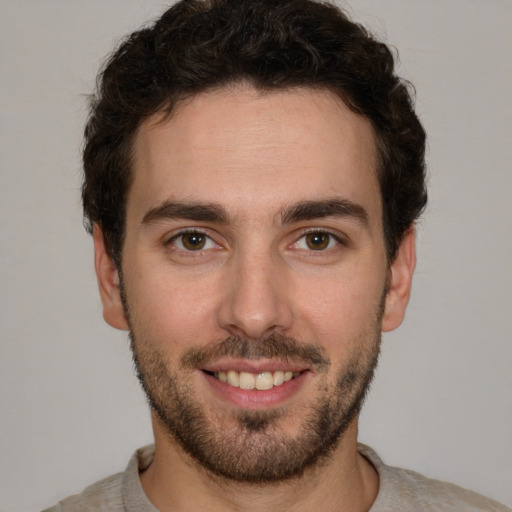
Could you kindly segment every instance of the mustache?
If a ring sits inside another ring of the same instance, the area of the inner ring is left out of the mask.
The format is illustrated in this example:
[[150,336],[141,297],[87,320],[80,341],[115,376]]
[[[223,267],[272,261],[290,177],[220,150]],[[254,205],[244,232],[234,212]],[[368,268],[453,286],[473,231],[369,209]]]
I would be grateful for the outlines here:
[[231,336],[216,344],[204,347],[192,347],[181,357],[181,366],[185,369],[197,369],[224,357],[230,357],[239,359],[254,360],[266,358],[279,360],[285,362],[305,363],[307,367],[318,372],[325,371],[330,365],[330,360],[325,354],[322,348],[313,344],[302,344],[293,338],[277,333],[272,333],[267,336],[256,340],[250,340],[237,336]]

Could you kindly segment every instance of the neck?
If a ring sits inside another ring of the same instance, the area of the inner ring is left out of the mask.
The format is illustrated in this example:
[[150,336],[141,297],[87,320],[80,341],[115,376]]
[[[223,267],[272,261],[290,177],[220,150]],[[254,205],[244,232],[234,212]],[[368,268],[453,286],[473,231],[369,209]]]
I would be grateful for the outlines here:
[[202,509],[214,512],[248,511],[284,512],[288,511],[301,512],[322,510],[326,512],[360,512],[369,510],[378,492],[378,475],[372,465],[357,452],[357,418],[349,427],[333,452],[323,464],[307,471],[300,477],[278,483],[266,484],[251,484],[235,482],[213,475],[204,469],[179,447],[162,428],[157,419],[153,418],[155,437],[155,459],[148,469],[140,475],[142,486],[149,499],[160,512],[198,510]]

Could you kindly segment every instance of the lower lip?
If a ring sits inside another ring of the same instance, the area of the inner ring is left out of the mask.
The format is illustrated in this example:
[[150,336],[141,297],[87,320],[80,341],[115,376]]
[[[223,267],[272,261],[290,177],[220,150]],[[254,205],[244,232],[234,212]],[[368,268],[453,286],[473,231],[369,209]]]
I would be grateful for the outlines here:
[[227,402],[240,408],[255,410],[268,408],[279,405],[289,399],[298,392],[309,377],[310,371],[303,371],[297,377],[285,382],[279,386],[275,386],[268,390],[245,390],[231,386],[204,372],[202,373],[208,383],[213,389],[217,395]]

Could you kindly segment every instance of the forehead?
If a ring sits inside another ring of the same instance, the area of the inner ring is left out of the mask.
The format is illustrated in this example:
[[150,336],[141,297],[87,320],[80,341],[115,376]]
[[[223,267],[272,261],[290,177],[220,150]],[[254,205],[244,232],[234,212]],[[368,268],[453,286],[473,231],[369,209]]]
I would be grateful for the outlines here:
[[179,200],[220,203],[236,216],[264,211],[270,213],[281,209],[283,205],[299,201],[316,200],[339,196],[364,204],[366,209],[380,217],[380,196],[376,174],[376,148],[373,128],[368,120],[354,113],[334,94],[325,90],[295,89],[267,92],[258,91],[246,84],[195,95],[175,109],[170,117],[155,115],[141,126],[135,138],[133,161],[134,181],[128,198],[128,216],[140,219],[148,209],[168,200]]

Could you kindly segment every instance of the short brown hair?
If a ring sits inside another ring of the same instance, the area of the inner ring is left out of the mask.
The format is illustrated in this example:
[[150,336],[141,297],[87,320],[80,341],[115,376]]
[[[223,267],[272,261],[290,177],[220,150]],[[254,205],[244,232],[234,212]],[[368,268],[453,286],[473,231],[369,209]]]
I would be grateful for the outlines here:
[[422,212],[427,200],[424,157],[425,133],[414,111],[409,84],[395,75],[393,55],[386,45],[376,40],[361,26],[349,20],[345,13],[332,4],[311,0],[182,0],[169,9],[151,26],[131,34],[110,58],[98,78],[98,85],[85,131],[83,201],[85,224],[89,231],[95,222],[101,227],[111,256],[120,265],[125,227],[126,200],[132,179],[131,152],[134,135],[141,121],[161,110],[171,111],[179,100],[215,87],[245,81],[262,90],[283,89],[297,86],[328,89],[339,95],[351,109],[369,119],[375,129],[379,163],[378,174],[383,204],[383,224],[388,260],[392,261],[405,233]]

